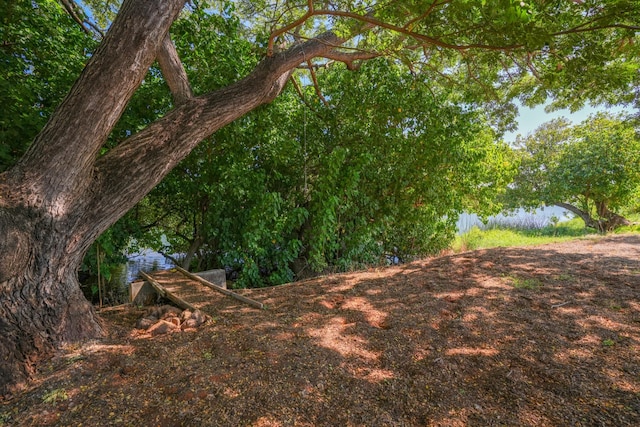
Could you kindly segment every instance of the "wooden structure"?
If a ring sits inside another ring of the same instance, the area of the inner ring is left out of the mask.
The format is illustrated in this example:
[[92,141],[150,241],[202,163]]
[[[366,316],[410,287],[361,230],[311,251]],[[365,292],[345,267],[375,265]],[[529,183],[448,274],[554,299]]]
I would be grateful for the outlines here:
[[212,283],[194,274],[177,267],[173,269],[155,272],[151,274],[140,272],[144,282],[133,282],[130,286],[131,303],[142,305],[148,305],[151,300],[156,300],[158,295],[171,301],[178,306],[184,309],[207,311],[214,311],[208,307],[221,297],[228,296],[258,309],[265,309],[264,304]]

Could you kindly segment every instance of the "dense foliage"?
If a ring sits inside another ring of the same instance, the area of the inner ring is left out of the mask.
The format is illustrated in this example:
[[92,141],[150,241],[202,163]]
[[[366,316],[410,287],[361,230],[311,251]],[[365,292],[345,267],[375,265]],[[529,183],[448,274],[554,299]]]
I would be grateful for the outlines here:
[[394,262],[438,251],[448,245],[454,233],[457,215],[466,208],[489,214],[498,208],[492,200],[504,188],[512,171],[506,148],[497,143],[482,114],[453,103],[445,93],[437,97],[420,79],[395,62],[381,59],[368,63],[355,72],[333,67],[321,76],[320,83],[331,104],[324,104],[313,95],[313,88],[300,82],[303,99],[292,88],[272,104],[225,128],[199,146],[148,198],[149,208],[169,213],[158,226],[172,245],[172,251],[183,251],[195,268],[226,267],[239,271],[238,284],[250,286],[277,284],[327,269],[343,270],[374,263]]
[[66,94],[84,66],[92,49],[96,44],[95,40],[85,34],[55,0],[16,0],[0,2],[0,103],[2,110],[0,117],[0,173],[13,165],[24,152]]
[[[438,251],[448,245],[454,233],[457,214],[466,209],[488,214],[499,209],[493,197],[504,189],[512,170],[506,147],[497,142],[483,109],[467,104],[461,87],[450,88],[428,81],[427,73],[415,73],[399,60],[377,59],[352,72],[338,65],[319,70],[316,77],[324,95],[320,99],[310,81],[300,76],[279,99],[224,128],[198,146],[147,198],[98,240],[99,250],[111,257],[102,263],[105,276],[133,236],[135,243],[180,256],[179,262],[193,269],[227,267],[239,286],[273,285],[327,270],[345,270],[375,263],[395,262]],[[173,27],[173,37],[196,95],[230,84],[257,64],[256,45],[242,37],[242,24],[230,3],[218,15],[197,7],[184,15]],[[110,137],[111,146],[163,115],[172,102],[158,69],[153,67]],[[98,249],[90,249],[84,264],[95,269]],[[213,62],[210,58],[228,58]]]
[[[529,106],[553,98],[556,105],[578,108],[587,100],[629,103],[638,102],[638,46],[633,26],[618,23],[634,22],[638,4],[620,0],[603,2],[595,10],[589,2],[526,2],[502,0],[481,2],[455,1],[440,10],[433,3],[425,14],[423,1],[380,6],[375,2],[323,2],[310,9],[308,1],[289,1],[283,9],[255,1],[191,2],[170,30],[196,96],[228,85],[248,74],[266,52],[326,28],[347,34],[363,23],[350,18],[366,13],[374,25],[385,23],[346,44],[381,57],[347,68],[330,60],[305,64],[279,99],[222,129],[202,143],[153,192],[98,240],[88,252],[81,271],[95,273],[101,253],[101,275],[108,277],[133,243],[180,255],[180,263],[195,269],[223,267],[233,270],[240,286],[272,285],[326,270],[345,270],[373,263],[395,262],[438,251],[450,243],[458,213],[467,210],[486,215],[502,208],[497,200],[515,169],[509,150],[499,142],[500,132],[510,127],[515,111],[509,99],[516,97]],[[119,0],[85,0],[75,10],[76,18],[93,21],[83,29],[54,0],[4,2],[0,52],[2,73],[0,100],[7,107],[0,118],[0,172],[14,163],[46,121],[116,15]],[[105,153],[170,111],[173,100],[158,66],[154,64],[103,148]],[[270,34],[295,20],[301,20],[296,32],[284,31],[271,41]],[[517,188],[530,190],[527,205],[540,193],[525,185],[523,171]],[[570,200],[557,194],[538,197],[540,201]],[[607,197],[607,208],[616,211],[618,196]],[[580,22],[593,14],[593,21],[582,26]],[[420,16],[407,24],[407,16]]]

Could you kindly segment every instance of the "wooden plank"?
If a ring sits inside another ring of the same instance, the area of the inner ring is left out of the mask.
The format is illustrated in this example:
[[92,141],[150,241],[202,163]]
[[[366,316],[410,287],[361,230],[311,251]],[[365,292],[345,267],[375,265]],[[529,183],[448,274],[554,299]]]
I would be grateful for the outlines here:
[[216,285],[200,277],[181,268],[176,265],[175,269],[180,272],[184,275],[190,278],[199,282],[208,287],[252,306],[259,309],[263,309],[265,308],[264,304],[238,294],[234,292]]
[[134,305],[152,305],[157,298],[158,294],[156,290],[149,282],[141,280],[136,280],[138,281],[131,282],[129,286],[130,298],[130,302]]
[[149,283],[153,286],[160,295],[170,300],[183,309],[197,310],[197,308],[191,304],[172,293],[167,290],[154,279],[150,276],[144,272],[140,271],[140,275]]

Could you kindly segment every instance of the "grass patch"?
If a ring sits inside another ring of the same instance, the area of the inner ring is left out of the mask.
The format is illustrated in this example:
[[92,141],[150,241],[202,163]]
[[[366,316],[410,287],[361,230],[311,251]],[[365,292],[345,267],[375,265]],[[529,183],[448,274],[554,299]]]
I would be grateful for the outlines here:
[[537,245],[549,243],[554,243],[571,240],[577,238],[590,235],[597,235],[597,233],[584,227],[584,223],[579,219],[574,219],[560,223],[547,225],[540,228],[520,228],[524,225],[513,226],[507,225],[498,226],[493,224],[487,229],[481,229],[476,226],[466,233],[457,237],[452,245],[452,249],[456,252],[486,248],[499,247],[507,247]]
[[528,278],[522,278],[515,276],[508,276],[507,278],[512,286],[516,289],[536,290],[542,287],[542,283],[538,279]]
[[65,390],[63,389],[56,389],[46,393],[43,397],[43,402],[49,404],[54,404],[59,401],[64,401],[68,400],[68,396]]

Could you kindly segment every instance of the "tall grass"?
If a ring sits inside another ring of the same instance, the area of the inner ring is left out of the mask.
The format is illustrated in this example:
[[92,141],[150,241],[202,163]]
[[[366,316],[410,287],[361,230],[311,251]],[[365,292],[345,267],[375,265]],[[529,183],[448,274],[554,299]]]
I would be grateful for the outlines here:
[[533,217],[524,217],[514,221],[513,217],[506,220],[500,218],[490,221],[486,225],[476,226],[464,234],[457,236],[451,247],[456,252],[485,248],[535,245],[565,241],[584,236],[597,234],[596,232],[585,228],[583,221],[577,218],[559,223],[554,221],[540,220]]

